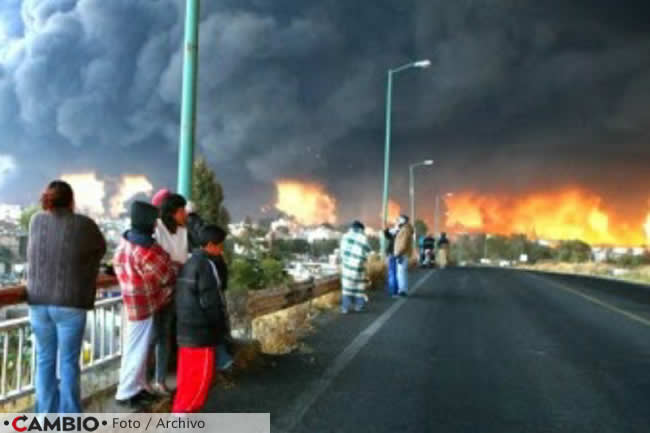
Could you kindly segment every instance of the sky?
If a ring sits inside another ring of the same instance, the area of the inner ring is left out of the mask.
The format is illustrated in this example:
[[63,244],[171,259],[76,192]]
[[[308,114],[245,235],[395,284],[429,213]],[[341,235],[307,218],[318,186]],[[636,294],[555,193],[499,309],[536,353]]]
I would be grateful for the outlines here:
[[[470,191],[479,194],[523,194],[577,185],[595,194],[619,213],[646,213],[650,197],[648,161],[650,154],[650,3],[642,1],[574,0],[376,0],[213,0],[202,2],[201,19],[197,153],[207,159],[225,188],[227,206],[235,217],[257,216],[261,207],[275,202],[275,180],[286,179],[318,183],[336,199],[339,221],[360,217],[371,222],[379,215],[383,171],[386,70],[416,59],[431,59],[431,68],[401,72],[394,83],[391,196],[404,208],[408,203],[408,164],[432,157],[437,163],[430,169],[417,169],[418,201],[429,214],[436,191]],[[47,182],[66,173],[96,172],[98,178],[119,182],[121,175],[145,175],[155,188],[176,186],[184,2],[180,0],[1,0],[0,5],[0,202],[33,203]]]

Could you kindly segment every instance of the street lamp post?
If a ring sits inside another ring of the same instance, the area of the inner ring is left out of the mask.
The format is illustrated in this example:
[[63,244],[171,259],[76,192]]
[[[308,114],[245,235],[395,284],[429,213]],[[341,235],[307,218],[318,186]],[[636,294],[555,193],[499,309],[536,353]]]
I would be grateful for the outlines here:
[[[383,196],[382,205],[382,228],[385,228],[387,224],[388,214],[389,176],[390,156],[391,123],[392,103],[392,91],[393,75],[411,68],[428,68],[432,63],[428,60],[422,60],[406,64],[394,69],[389,69],[387,75],[386,115],[385,124],[385,148],[384,171]],[[383,235],[381,237],[381,255],[385,256],[385,239]]]
[[186,0],[186,6],[184,48],[184,64],[183,71],[181,116],[178,173],[178,193],[182,195],[187,199],[191,199],[192,185],[193,157],[195,141],[196,115],[196,108],[197,104],[196,97],[197,89],[199,28],[200,0]]
[[[415,194],[414,173],[414,169],[420,166],[432,166],[435,162],[432,160],[426,160],[413,164],[409,165],[409,185],[410,205],[411,221],[415,228],[416,217],[415,212]],[[414,248],[417,247],[417,235],[414,229],[413,238]]]
[[[439,209],[440,195],[436,193],[435,202],[435,211],[434,226],[434,230],[435,236],[439,236],[439,229],[440,225],[439,223],[440,215],[439,217],[440,212]],[[444,194],[445,197],[452,197],[453,193],[449,192]]]

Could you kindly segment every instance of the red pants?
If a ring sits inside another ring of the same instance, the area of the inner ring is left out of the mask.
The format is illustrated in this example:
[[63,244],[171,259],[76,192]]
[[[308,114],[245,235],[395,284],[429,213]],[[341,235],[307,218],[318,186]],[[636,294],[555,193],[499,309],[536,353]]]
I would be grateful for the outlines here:
[[179,347],[178,352],[177,390],[174,400],[172,411],[174,413],[191,413],[198,412],[203,406],[207,398],[208,392],[211,386],[215,367],[215,347]]

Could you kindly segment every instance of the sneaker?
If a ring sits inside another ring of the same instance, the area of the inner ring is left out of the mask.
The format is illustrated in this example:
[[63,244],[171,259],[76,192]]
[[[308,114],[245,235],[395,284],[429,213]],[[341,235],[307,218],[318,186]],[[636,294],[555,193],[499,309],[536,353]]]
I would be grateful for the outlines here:
[[154,402],[157,398],[156,396],[144,390],[142,390],[137,394],[129,398],[120,400],[116,399],[115,401],[118,405],[126,407],[133,409],[138,409],[148,405]]
[[227,371],[228,370],[232,367],[234,362],[233,359],[228,359],[223,365],[219,365],[219,370],[223,371]]
[[152,388],[153,394],[156,394],[162,396],[170,396],[171,392],[164,383],[154,383],[151,388]]
[[345,315],[349,313],[350,312],[346,309],[341,309],[341,314]]
[[398,295],[401,297],[406,297],[408,296],[406,292],[400,292]]

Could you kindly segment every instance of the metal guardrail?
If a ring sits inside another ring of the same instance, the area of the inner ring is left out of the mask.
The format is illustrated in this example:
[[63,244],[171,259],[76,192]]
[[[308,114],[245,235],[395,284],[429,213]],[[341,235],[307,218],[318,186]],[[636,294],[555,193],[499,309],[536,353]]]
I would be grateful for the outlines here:
[[268,314],[297,305],[336,290],[340,289],[339,277],[338,275],[296,284],[288,288],[279,290],[263,290],[255,292],[249,292],[246,306],[247,310],[247,314],[251,319]]
[[[29,317],[14,319],[0,322],[0,404],[34,393],[36,347],[30,323]],[[82,373],[95,369],[120,358],[122,349],[123,333],[122,316],[122,296],[102,299],[95,303],[95,309],[88,312],[86,328],[83,340],[80,361]]]
[[[26,396],[34,392],[35,364],[35,346],[28,316],[0,322],[0,404]],[[88,312],[87,324],[80,361],[83,373],[119,359],[122,352],[124,321],[122,296],[102,299],[96,301],[94,310]],[[229,308],[231,315],[239,315],[241,320],[249,323],[255,318],[294,306],[339,289],[339,276],[331,276],[324,278],[296,284],[284,289],[272,289],[256,291],[236,295],[237,301],[229,300]],[[20,304],[26,302],[26,288],[22,286],[0,289],[0,307]],[[98,279],[97,288],[117,287],[117,280],[113,277],[102,276]]]

